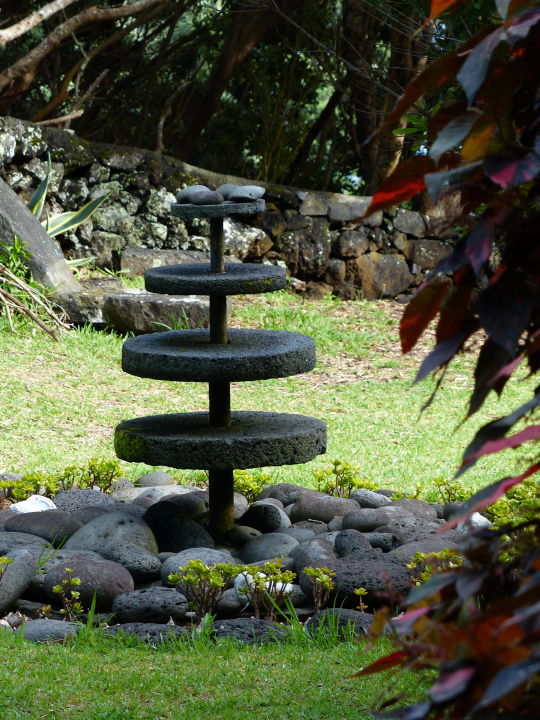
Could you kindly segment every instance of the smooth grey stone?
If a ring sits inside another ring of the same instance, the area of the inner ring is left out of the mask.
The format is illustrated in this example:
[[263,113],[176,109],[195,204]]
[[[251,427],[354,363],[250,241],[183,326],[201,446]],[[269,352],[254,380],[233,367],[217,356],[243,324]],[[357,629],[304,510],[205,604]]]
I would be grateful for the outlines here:
[[13,513],[8,510],[1,510],[0,508],[0,532],[4,530],[5,528],[5,522],[13,517]]
[[399,507],[409,511],[420,520],[432,521],[437,519],[437,511],[435,507],[430,504],[417,499],[409,498],[403,498],[392,502],[391,507]]
[[304,530],[309,530],[315,533],[315,535],[320,535],[324,534],[328,532],[328,528],[327,524],[321,521],[311,520],[297,521],[293,525],[294,528],[298,528]]
[[271,502],[266,500],[253,502],[241,518],[242,524],[255,528],[263,533],[279,532],[283,529],[290,527],[291,523],[289,517],[285,514],[283,510]]
[[102,553],[104,558],[118,563],[124,567],[130,572],[135,582],[146,582],[160,578],[161,562],[156,555],[151,553],[137,545],[125,542],[115,541],[104,546]]
[[280,530],[280,532],[296,539],[300,543],[310,540],[316,537],[316,534],[313,530],[296,527],[288,527]]
[[246,605],[246,600],[244,599],[240,600],[235,589],[233,588],[229,588],[224,591],[217,604],[215,611],[218,615],[234,615],[241,611]]
[[65,642],[65,640],[76,635],[79,631],[81,626],[75,623],[51,619],[40,619],[27,622],[20,627],[16,629],[16,632],[21,634],[25,640],[36,642]]
[[80,528],[64,545],[64,549],[73,549],[92,550],[99,553],[107,543],[131,543],[137,545],[153,554],[157,554],[158,550],[156,539],[147,523],[142,519],[124,512],[113,512],[96,518]]
[[219,186],[216,190],[218,192],[223,196],[225,200],[230,200],[230,194],[236,191],[239,186],[235,184],[230,183],[226,183]]
[[165,486],[173,484],[174,482],[171,476],[166,471],[152,471],[154,472],[147,473],[139,477],[134,484],[137,487],[148,487]]
[[328,526],[328,531],[339,531],[343,530],[343,516],[336,516],[327,524]]
[[99,505],[112,503],[111,496],[92,488],[84,488],[86,489],[62,491],[57,494],[54,499],[55,504],[58,509],[68,513],[72,513],[84,507]]
[[309,635],[318,635],[322,632],[327,633],[336,632],[339,638],[349,639],[353,636],[367,635],[375,616],[372,614],[344,608],[329,608],[318,612],[306,621],[305,628]]
[[312,597],[305,594],[299,584],[293,583],[291,592],[288,596],[293,607],[297,608],[301,608],[313,605]]
[[144,520],[153,531],[156,539],[159,551],[179,552],[190,548],[199,547],[214,548],[214,542],[209,533],[197,522],[184,513],[181,507],[170,501],[162,500],[148,507],[145,513]]
[[111,505],[101,505],[84,507],[70,513],[72,517],[76,519],[83,524],[85,524],[96,518],[113,511],[114,503],[109,504]]
[[157,623],[132,622],[107,627],[103,629],[104,633],[111,636],[136,636],[144,642],[152,644],[165,642],[185,636],[191,631],[188,627],[181,627],[167,624]]
[[294,505],[290,513],[290,518],[293,523],[305,520],[319,520],[326,523],[330,521],[336,516],[341,516],[358,509],[357,502],[344,498],[325,496],[311,496],[307,495],[300,498]]
[[316,362],[314,340],[304,335],[284,331],[266,330],[230,330],[228,344],[210,343],[210,331],[205,329],[194,329],[144,334],[124,341],[122,352],[122,370],[134,376],[165,380],[206,382],[211,381],[227,382],[266,379],[295,375],[313,370]]
[[10,551],[18,547],[35,546],[46,547],[50,547],[49,543],[44,539],[38,536],[27,533],[2,531],[0,534],[0,555],[5,555]]
[[358,488],[351,493],[350,498],[354,500],[359,504],[361,508],[370,508],[375,509],[390,504],[389,498],[377,492],[368,489]]
[[483,529],[489,528],[493,525],[486,517],[477,512],[475,512],[467,517],[467,519],[459,523],[456,528],[459,533],[465,536],[472,532]]
[[262,499],[273,498],[280,500],[284,506],[292,505],[304,495],[322,495],[322,493],[294,484],[288,483],[281,483],[274,485],[268,485],[263,488],[261,494],[257,499],[262,500]]
[[251,527],[240,525],[235,525],[227,532],[224,539],[233,545],[240,546],[252,539],[261,535],[261,531]]
[[230,427],[220,429],[218,434],[210,425],[208,412],[150,416],[126,421],[117,426],[115,433],[115,451],[122,460],[187,469],[225,469],[233,467],[239,469],[305,463],[326,450],[326,425],[319,420],[301,415],[257,412],[232,412]]
[[171,502],[186,518],[195,519],[208,513],[209,503],[209,494],[207,490],[197,490],[190,493],[168,495],[161,498],[159,502]]
[[[130,573],[121,565],[115,562],[103,559],[97,560],[81,558],[70,563],[69,568],[73,571],[69,576],[79,578],[81,582],[76,589],[80,594],[80,601],[86,610],[90,607],[95,592],[97,611],[106,611],[110,610],[112,603],[117,596],[134,590],[134,582]],[[45,574],[43,581],[43,587],[48,597],[54,602],[59,603],[59,595],[53,592],[53,588],[67,578],[68,574],[64,566],[58,564]]]
[[262,198],[265,193],[265,189],[258,186],[248,185],[246,186],[237,186],[236,190],[230,192],[227,199],[233,202],[250,202]]
[[444,520],[448,520],[454,515],[458,514],[461,510],[465,503],[462,501],[452,501],[445,504],[443,508],[443,512],[442,516]]
[[347,529],[338,532],[335,539],[334,547],[334,551],[339,558],[344,557],[358,551],[363,551],[372,547],[369,541],[361,532],[353,529]]
[[227,619],[215,621],[212,626],[212,636],[216,639],[232,638],[245,644],[254,645],[278,641],[285,638],[289,633],[287,629],[277,624],[264,619],[248,618],[238,618],[234,619]]
[[234,512],[234,518],[236,523],[240,519],[247,509],[249,507],[249,503],[245,496],[239,493],[234,492],[233,496]]
[[444,550],[449,549],[459,551],[459,547],[456,543],[442,536],[433,536],[422,540],[410,542],[395,548],[388,553],[388,556],[394,557],[402,561],[404,565],[409,564],[417,552],[427,554],[438,553]]
[[363,535],[369,542],[372,548],[379,549],[386,553],[399,546],[399,541],[395,534],[391,533],[375,532],[368,532]]
[[239,551],[240,558],[246,563],[252,563],[263,560],[270,560],[288,555],[292,549],[298,545],[298,541],[288,535],[277,532],[273,532],[259,536],[248,542],[241,547]]
[[202,190],[206,191],[210,189],[206,185],[198,184],[194,184],[196,185],[189,186],[180,190],[176,193],[176,200],[179,202],[190,202],[189,198],[193,192]]
[[34,554],[24,549],[15,549],[4,556],[13,560],[5,567],[4,571],[0,576],[0,616],[8,612],[25,591],[28,587],[35,573],[37,565],[37,561]]
[[358,508],[344,515],[342,522],[342,529],[354,529],[360,532],[370,532],[382,524],[378,515],[376,509]]
[[52,544],[58,546],[77,531],[83,525],[80,521],[66,513],[59,510],[37,511],[36,512],[22,513],[17,515],[6,522],[5,527],[5,531],[26,532],[43,538]]
[[78,550],[71,550],[59,549],[37,569],[34,576],[31,581],[29,589],[34,593],[43,594],[43,582],[47,573],[54,568],[60,566],[61,568],[70,567],[75,561],[90,559],[88,560],[100,561],[104,560],[102,555],[94,551]]
[[116,597],[113,602],[111,610],[114,615],[114,621],[120,623],[140,622],[163,623],[168,623],[171,618],[174,622],[184,620],[188,608],[187,599],[174,588],[157,586],[133,591]]
[[171,211],[174,216],[187,220],[206,218],[217,218],[243,214],[257,214],[265,211],[265,201],[262,199],[258,199],[251,202],[238,202],[226,201],[222,203],[213,205],[201,205],[176,203],[171,205]]
[[[333,543],[327,537],[318,537],[301,543],[291,552],[291,556],[294,562],[294,568],[296,573],[300,576],[305,567],[329,567],[336,559]],[[304,592],[306,592],[306,586],[302,585]],[[312,588],[309,582],[307,587]],[[311,589],[308,593],[311,594]]]
[[199,295],[216,293],[228,295],[264,293],[284,289],[286,285],[286,270],[280,266],[251,263],[236,263],[226,262],[224,266],[224,273],[211,272],[209,263],[198,263],[178,265],[168,265],[150,269],[145,272],[145,287],[150,292],[174,295],[178,294]]
[[[138,518],[142,518],[145,513],[147,508],[142,505],[132,502],[124,503],[126,502],[113,502],[110,507],[112,512],[122,512],[127,514],[132,515]],[[150,501],[149,504],[153,504]]]
[[169,574],[176,573],[183,567],[188,566],[190,560],[199,560],[209,566],[221,563],[233,563],[235,562],[229,552],[212,548],[194,547],[175,554],[166,559],[163,563],[160,571],[162,584],[168,585],[168,579]]

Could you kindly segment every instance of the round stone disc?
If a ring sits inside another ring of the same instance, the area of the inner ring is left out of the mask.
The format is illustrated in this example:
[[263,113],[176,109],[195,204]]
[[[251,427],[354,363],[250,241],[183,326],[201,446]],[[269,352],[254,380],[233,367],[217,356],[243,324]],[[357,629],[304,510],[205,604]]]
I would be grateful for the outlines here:
[[206,205],[197,205],[189,203],[175,203],[171,204],[171,210],[173,215],[184,219],[203,218],[215,218],[241,214],[256,214],[265,211],[265,201],[262,199],[258,199],[251,202],[244,202],[226,201],[218,204]]
[[283,289],[286,284],[286,276],[285,269],[277,266],[251,263],[225,263],[223,274],[211,272],[209,263],[192,263],[194,264],[171,265],[156,267],[145,272],[145,286],[148,291],[156,293],[175,295],[206,295],[219,294],[224,295],[251,294],[269,292]]
[[318,419],[301,415],[258,412],[233,412],[231,419],[231,427],[210,427],[208,412],[149,416],[122,422],[115,430],[115,451],[119,458],[131,462],[143,462],[150,465],[160,465],[183,469],[240,469],[305,463],[326,451],[326,425]]
[[125,340],[122,350],[122,370],[136,376],[164,380],[200,382],[216,381],[227,382],[256,380],[291,376],[311,371],[315,366],[315,345],[312,338],[301,334],[284,331],[235,329],[229,330],[229,344],[210,343],[210,332],[204,328],[146,334]]

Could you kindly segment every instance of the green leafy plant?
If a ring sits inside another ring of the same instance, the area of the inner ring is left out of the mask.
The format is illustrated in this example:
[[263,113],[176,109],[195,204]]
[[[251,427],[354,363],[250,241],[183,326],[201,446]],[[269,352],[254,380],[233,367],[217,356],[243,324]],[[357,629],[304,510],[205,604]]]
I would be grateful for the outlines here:
[[58,595],[63,607],[59,610],[60,614],[65,615],[68,620],[73,621],[84,612],[84,608],[80,600],[80,593],[77,589],[81,584],[80,578],[73,576],[73,570],[69,568],[64,568],[67,574],[66,578],[52,588],[52,592]]
[[406,567],[411,570],[411,580],[417,587],[431,579],[434,574],[456,568],[462,565],[463,559],[462,554],[455,550],[449,549],[445,549],[435,553],[428,553],[416,552]]
[[0,556],[0,579],[1,579],[8,565],[12,563],[14,559],[4,556]]
[[335,586],[333,580],[335,576],[335,572],[326,567],[316,568],[306,567],[303,572],[309,579],[312,584],[312,589],[315,611],[318,612],[327,606],[332,590]]
[[168,581],[171,585],[182,584],[182,590],[187,597],[190,608],[201,618],[207,613],[211,614],[221,598],[230,580],[240,573],[239,567],[231,563],[219,563],[209,566],[199,560],[190,560],[188,564],[179,568],[178,572],[169,574]]
[[258,498],[262,491],[263,487],[271,482],[270,475],[260,472],[250,472],[246,470],[234,470],[234,491],[244,495],[250,504]]
[[354,593],[359,599],[358,605],[356,606],[358,610],[362,612],[366,610],[368,606],[364,603],[362,598],[368,594],[368,590],[363,587],[359,587],[354,590]]
[[240,569],[246,580],[245,586],[240,589],[253,604],[255,617],[259,618],[263,609],[269,620],[275,620],[276,608],[282,606],[290,592],[290,584],[296,576],[294,572],[284,569],[284,562],[278,558],[266,562],[262,568],[254,565],[247,565]]
[[331,467],[321,471],[316,471],[313,474],[317,482],[317,489],[321,492],[334,496],[341,497],[349,497],[352,491],[358,488],[377,489],[377,483],[359,478],[359,468],[343,460],[337,459],[332,462]]

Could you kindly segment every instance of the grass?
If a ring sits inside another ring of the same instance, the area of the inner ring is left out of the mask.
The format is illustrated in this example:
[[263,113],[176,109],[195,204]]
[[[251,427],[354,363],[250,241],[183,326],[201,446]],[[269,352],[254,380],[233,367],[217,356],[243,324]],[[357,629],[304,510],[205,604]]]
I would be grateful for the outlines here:
[[252,647],[240,646],[233,641],[203,642],[192,645],[180,642],[167,643],[154,648],[129,640],[121,642],[105,638],[76,639],[63,645],[40,645],[21,642],[19,637],[0,631],[0,654],[9,658],[9,671],[3,674],[1,697],[4,720],[32,719],[70,720],[83,717],[87,720],[182,720],[187,717],[197,720],[207,717],[218,717],[222,720],[301,720],[369,720],[367,709],[379,698],[382,690],[408,691],[414,696],[421,691],[423,678],[407,673],[376,680],[353,678],[351,674],[389,649],[387,642],[364,654],[356,641],[329,644],[315,641],[293,642]]
[[[364,479],[409,493],[418,482],[427,489],[436,477],[451,477],[459,464],[462,451],[480,425],[511,410],[526,398],[531,385],[528,381],[512,382],[501,399],[490,398],[481,412],[460,428],[471,389],[472,354],[458,360],[433,405],[423,415],[418,413],[433,389],[433,379],[411,385],[421,357],[428,349],[425,344],[408,359],[400,355],[396,327],[402,307],[388,302],[308,302],[282,292],[246,299],[234,298],[231,325],[293,330],[313,335],[318,348],[318,367],[311,373],[290,378],[233,384],[232,409],[297,412],[322,418],[328,425],[328,452],[307,465],[267,469],[275,482],[284,481],[313,485],[312,472],[328,466],[335,457],[357,464]],[[69,464],[85,464],[90,457],[112,457],[113,429],[121,420],[149,414],[207,409],[207,389],[204,383],[174,383],[135,378],[120,371],[122,337],[85,328],[65,334],[58,344],[36,330],[14,335],[0,330],[0,349],[4,382],[0,385],[0,403],[4,411],[0,423],[0,472],[59,471]],[[473,488],[487,483],[510,469],[507,457],[483,459],[465,479]],[[146,466],[123,464],[126,476],[133,478],[148,470]],[[176,470],[177,479],[188,482],[191,474]]]

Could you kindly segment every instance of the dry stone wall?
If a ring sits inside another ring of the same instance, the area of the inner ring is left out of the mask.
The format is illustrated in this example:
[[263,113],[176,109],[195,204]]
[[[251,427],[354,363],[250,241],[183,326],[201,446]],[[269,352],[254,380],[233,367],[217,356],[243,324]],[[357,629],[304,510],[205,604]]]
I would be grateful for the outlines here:
[[[246,184],[250,181],[210,172],[150,151],[87,142],[69,131],[37,126],[12,118],[0,118],[0,176],[26,203],[46,173],[48,153],[52,162],[52,177],[46,208],[50,215],[77,209],[100,194],[109,193],[108,201],[86,222],[75,231],[58,237],[64,254],[68,258],[95,257],[98,266],[135,272],[155,264],[155,254],[163,264],[163,251],[172,250],[171,263],[181,250],[185,259],[198,259],[209,250],[209,224],[203,220],[185,222],[171,215],[170,205],[178,188],[200,182],[211,187],[227,182]],[[257,182],[266,187],[266,212],[249,218],[250,225],[230,219],[225,221],[226,251],[244,261],[279,264],[287,267],[294,288],[311,296],[333,293],[346,299],[361,295],[368,298],[406,296],[452,248],[452,232],[437,238],[429,218],[417,212],[401,209],[388,213],[377,212],[364,222],[358,221],[369,205],[370,197],[307,191]]]

